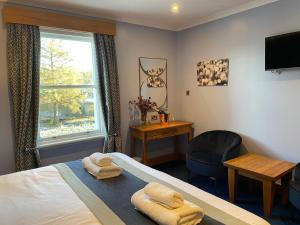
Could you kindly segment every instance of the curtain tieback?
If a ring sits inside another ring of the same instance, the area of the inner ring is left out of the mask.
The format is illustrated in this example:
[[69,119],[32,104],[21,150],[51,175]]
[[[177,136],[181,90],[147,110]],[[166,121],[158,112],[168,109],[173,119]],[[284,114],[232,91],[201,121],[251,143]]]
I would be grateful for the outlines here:
[[114,134],[109,134],[108,137],[115,137],[120,136],[116,133],[112,133]]

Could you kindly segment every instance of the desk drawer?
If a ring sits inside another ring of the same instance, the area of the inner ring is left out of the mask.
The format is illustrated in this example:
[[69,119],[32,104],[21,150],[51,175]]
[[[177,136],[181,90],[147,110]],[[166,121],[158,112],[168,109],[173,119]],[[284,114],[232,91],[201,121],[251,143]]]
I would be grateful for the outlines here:
[[174,127],[172,128],[168,128],[159,130],[151,131],[147,133],[147,139],[150,140],[158,139],[162,138],[175,136],[180,135],[186,133],[188,133],[190,131],[190,127]]

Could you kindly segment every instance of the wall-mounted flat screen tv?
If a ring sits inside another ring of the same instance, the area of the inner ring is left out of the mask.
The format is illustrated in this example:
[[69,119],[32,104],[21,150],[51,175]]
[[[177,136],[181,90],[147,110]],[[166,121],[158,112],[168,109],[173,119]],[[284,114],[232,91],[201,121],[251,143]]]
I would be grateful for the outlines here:
[[300,68],[300,32],[294,32],[296,33],[291,33],[270,37],[265,38],[265,70],[276,70],[294,68]]

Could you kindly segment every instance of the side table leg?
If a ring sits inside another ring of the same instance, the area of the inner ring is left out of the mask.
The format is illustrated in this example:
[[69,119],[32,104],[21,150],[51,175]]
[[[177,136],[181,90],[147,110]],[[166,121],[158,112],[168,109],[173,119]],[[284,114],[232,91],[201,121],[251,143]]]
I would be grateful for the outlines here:
[[273,181],[269,181],[265,180],[263,182],[263,198],[264,212],[265,216],[270,217],[272,213],[272,209],[274,200],[275,190],[275,183]]
[[231,168],[228,168],[228,182],[229,196],[229,200],[232,204],[233,203],[236,201],[237,186],[237,182],[238,174],[236,170]]
[[193,137],[193,131],[191,127],[190,128],[190,129],[188,133],[188,143],[190,143],[192,141]]

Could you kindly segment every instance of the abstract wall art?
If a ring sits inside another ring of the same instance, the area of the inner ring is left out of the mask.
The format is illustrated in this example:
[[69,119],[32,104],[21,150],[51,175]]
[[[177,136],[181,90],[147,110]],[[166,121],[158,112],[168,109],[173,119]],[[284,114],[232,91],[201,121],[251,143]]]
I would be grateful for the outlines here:
[[198,86],[226,86],[228,85],[229,65],[229,59],[221,59],[217,60],[212,60],[202,61],[197,64],[197,82]]
[[139,74],[140,96],[146,98],[150,97],[152,101],[156,102],[159,109],[168,109],[168,102],[167,71],[167,58],[161,58],[139,57]]

